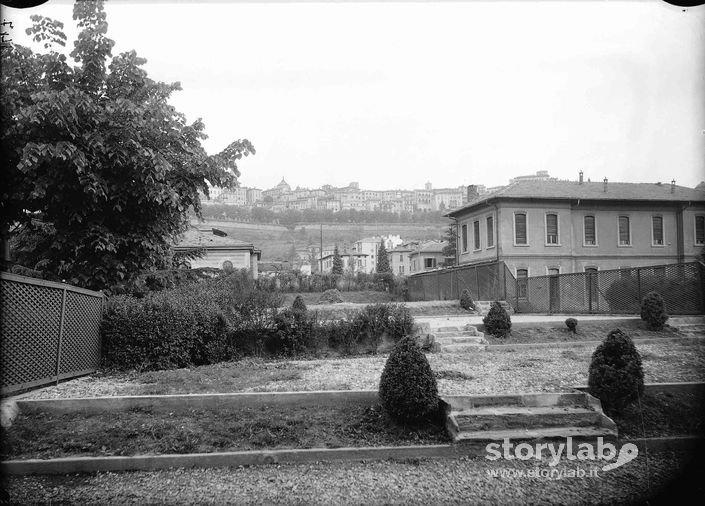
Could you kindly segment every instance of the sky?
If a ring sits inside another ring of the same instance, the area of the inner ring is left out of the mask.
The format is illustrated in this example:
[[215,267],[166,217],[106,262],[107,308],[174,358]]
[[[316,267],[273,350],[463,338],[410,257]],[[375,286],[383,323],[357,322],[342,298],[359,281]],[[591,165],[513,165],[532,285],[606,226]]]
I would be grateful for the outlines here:
[[[215,154],[236,139],[249,138],[258,152],[239,163],[241,185],[268,190],[284,178],[292,187],[317,188],[325,184],[342,187],[354,181],[364,189],[418,189],[428,181],[436,188],[475,184],[490,186],[507,184],[509,178],[545,170],[553,177],[576,180],[581,169],[592,181],[671,182],[692,187],[705,179],[705,6],[682,8],[657,0],[629,1],[459,1],[301,2],[147,1],[114,0],[106,3],[109,37],[117,42],[112,54],[133,50],[148,60],[145,67],[153,80],[182,83],[170,102],[191,121],[202,117],[209,137],[203,144],[208,153]],[[12,20],[12,42],[32,46],[24,31],[33,13],[64,21],[70,51],[76,32],[70,0],[53,0],[32,9],[3,8],[2,20]]]

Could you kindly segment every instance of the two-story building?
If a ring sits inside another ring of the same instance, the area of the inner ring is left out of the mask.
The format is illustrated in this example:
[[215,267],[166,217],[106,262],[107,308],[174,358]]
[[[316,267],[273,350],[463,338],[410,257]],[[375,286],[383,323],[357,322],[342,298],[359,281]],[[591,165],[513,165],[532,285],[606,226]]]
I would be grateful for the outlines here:
[[676,263],[696,260],[705,246],[705,192],[677,185],[673,182],[649,184],[638,183],[590,182],[583,181],[582,172],[578,181],[519,180],[491,194],[480,196],[463,207],[445,214],[456,222],[458,236],[457,251],[459,265],[474,264],[503,260],[517,278]]

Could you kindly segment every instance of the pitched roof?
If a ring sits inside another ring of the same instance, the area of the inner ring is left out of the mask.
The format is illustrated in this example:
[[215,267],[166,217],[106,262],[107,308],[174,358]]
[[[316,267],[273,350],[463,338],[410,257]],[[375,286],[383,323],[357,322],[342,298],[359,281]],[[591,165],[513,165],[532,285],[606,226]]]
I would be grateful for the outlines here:
[[181,239],[176,243],[175,248],[195,248],[200,247],[209,249],[212,248],[250,249],[258,251],[251,243],[247,243],[233,239],[227,236],[224,237],[213,234],[213,229],[205,228],[192,228],[185,232]]
[[696,189],[664,183],[637,183],[607,182],[605,191],[605,182],[549,181],[530,181],[517,181],[490,194],[484,195],[462,207],[448,213],[444,216],[453,216],[487,201],[495,199],[512,199],[581,200],[656,201],[671,202],[696,201],[705,202],[705,192]]
[[413,255],[420,253],[442,253],[444,248],[448,245],[446,241],[430,241],[424,243],[419,246],[419,248],[413,251],[412,254]]

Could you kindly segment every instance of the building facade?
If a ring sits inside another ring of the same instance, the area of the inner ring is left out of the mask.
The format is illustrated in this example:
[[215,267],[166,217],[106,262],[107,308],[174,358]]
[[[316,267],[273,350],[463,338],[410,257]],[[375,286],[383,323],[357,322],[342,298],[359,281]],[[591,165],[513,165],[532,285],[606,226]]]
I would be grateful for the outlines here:
[[458,264],[475,264],[503,260],[517,278],[523,277],[625,268],[693,261],[697,259],[705,246],[705,192],[672,184],[611,183],[606,180],[602,182],[583,182],[581,174],[580,181],[520,180],[492,194],[486,195],[446,215],[455,221],[458,235]]

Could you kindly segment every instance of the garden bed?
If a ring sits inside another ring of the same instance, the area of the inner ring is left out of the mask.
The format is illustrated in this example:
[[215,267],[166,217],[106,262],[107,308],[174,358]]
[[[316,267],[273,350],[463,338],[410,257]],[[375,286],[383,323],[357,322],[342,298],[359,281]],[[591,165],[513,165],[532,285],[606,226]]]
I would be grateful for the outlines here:
[[705,436],[705,400],[701,392],[651,392],[647,390],[641,399],[641,404],[636,402],[627,407],[623,414],[611,416],[618,427],[620,438],[646,438],[690,435]]
[[[310,404],[208,409],[175,409],[169,412],[158,408],[131,408],[119,413],[88,414],[80,411],[68,414],[30,413],[20,415],[9,429],[3,430],[1,458],[5,460],[45,459],[65,457],[157,455],[259,450],[352,448],[450,444],[442,415],[418,425],[399,425],[390,420],[378,405],[314,405]],[[647,390],[640,402],[630,405],[623,414],[612,417],[618,426],[620,439],[685,436],[705,436],[704,414],[702,391],[685,390],[651,391]]]
[[[534,324],[530,326],[523,324],[513,325],[510,335],[505,338],[497,338],[485,332],[485,338],[491,345],[548,343],[557,342],[573,342],[578,343],[586,341],[602,341],[612,329],[618,328],[629,335],[634,340],[650,338],[649,339],[688,337],[692,337],[692,334],[687,334],[679,331],[675,328],[667,326],[661,331],[647,330],[643,321],[634,319],[635,320],[622,320],[618,322],[602,321],[593,321],[582,324],[579,323],[575,334],[570,331],[563,322],[550,322],[541,326]],[[477,326],[480,331],[484,330],[484,326]]]
[[444,444],[450,442],[441,416],[424,424],[403,426],[395,424],[384,414],[380,406],[342,406],[308,405],[304,406],[263,406],[259,408],[242,407],[238,408],[176,410],[166,413],[156,413],[148,408],[134,408],[121,413],[86,414],[81,412],[61,415],[54,415],[43,413],[20,415],[9,429],[3,430],[1,459],[43,459],[76,456],[123,456],[223,452],[227,451],[425,445]]

